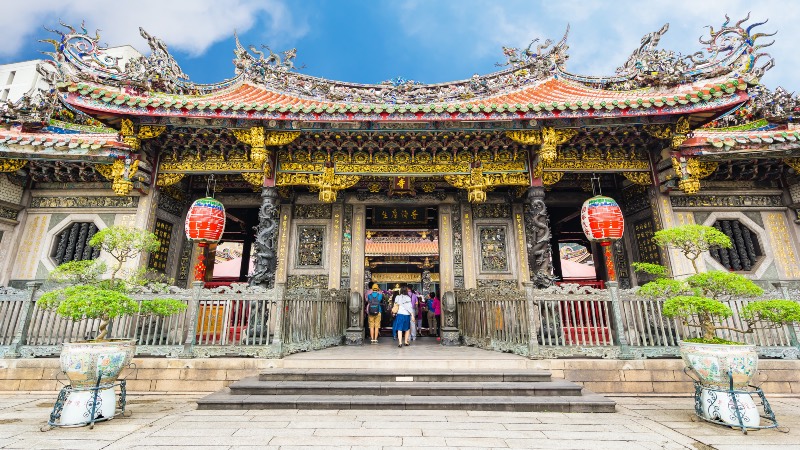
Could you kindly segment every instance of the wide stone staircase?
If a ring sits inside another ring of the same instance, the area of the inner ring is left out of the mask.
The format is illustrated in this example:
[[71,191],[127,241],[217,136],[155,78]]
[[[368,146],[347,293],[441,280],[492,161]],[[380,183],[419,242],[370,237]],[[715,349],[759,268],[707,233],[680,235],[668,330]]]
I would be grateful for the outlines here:
[[459,368],[455,369],[361,368],[284,368],[266,370],[257,377],[244,378],[224,389],[198,401],[198,409],[356,409],[463,410],[581,412],[615,412],[615,402],[604,397],[587,391],[577,384],[563,380],[553,380],[548,371],[520,369]]

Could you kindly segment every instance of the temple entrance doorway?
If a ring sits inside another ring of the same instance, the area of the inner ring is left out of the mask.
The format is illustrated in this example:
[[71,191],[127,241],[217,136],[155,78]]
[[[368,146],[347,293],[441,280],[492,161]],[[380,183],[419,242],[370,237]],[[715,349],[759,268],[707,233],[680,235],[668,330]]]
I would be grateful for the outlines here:
[[206,255],[206,288],[212,287],[227,286],[233,283],[247,283],[254,267],[254,229],[258,224],[258,208],[231,208],[226,210],[226,226],[221,240],[217,243],[209,246]]
[[[414,292],[422,303],[430,291],[439,296],[440,279],[439,274],[439,249],[438,208],[434,206],[416,206],[405,204],[394,206],[374,206],[366,208],[365,253],[365,280],[369,280],[365,292],[369,293],[376,283],[383,297],[380,335],[388,337],[392,334],[393,319],[391,312],[394,298],[404,286]],[[434,323],[429,323],[428,316],[421,306],[417,309],[420,319],[416,332],[419,338],[437,338],[439,332]]]
[[551,187],[545,198],[550,222],[553,271],[558,284],[567,283],[587,286],[603,289],[607,281],[607,272],[602,250],[599,244],[589,241],[584,234],[580,219],[581,208],[584,202],[595,194],[602,194],[614,198],[622,205],[625,199],[624,191],[633,185],[620,175],[613,173],[602,173],[593,178],[590,174],[567,174],[558,183]]

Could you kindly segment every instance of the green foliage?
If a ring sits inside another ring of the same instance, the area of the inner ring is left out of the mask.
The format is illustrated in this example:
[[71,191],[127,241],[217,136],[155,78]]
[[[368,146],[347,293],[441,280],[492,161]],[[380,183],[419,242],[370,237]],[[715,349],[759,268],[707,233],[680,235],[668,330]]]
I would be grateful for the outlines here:
[[93,235],[89,243],[92,247],[98,247],[102,250],[110,254],[119,261],[121,257],[128,259],[137,255],[142,252],[152,252],[157,250],[161,246],[156,235],[147,231],[131,227],[115,226],[111,226],[99,231]]
[[657,277],[663,277],[667,276],[667,270],[665,266],[659,264],[655,264],[642,262],[635,262],[631,264],[635,271],[648,274],[653,275]]
[[747,297],[757,297],[763,294],[763,290],[749,279],[742,275],[736,273],[724,271],[710,271],[692,275],[686,279],[688,285],[701,291],[704,295],[718,300],[722,297],[730,297],[734,296]]
[[689,296],[682,295],[667,299],[663,306],[663,315],[667,317],[676,318],[688,319],[694,316],[703,316],[711,319],[715,317],[722,318],[730,317],[733,313],[730,307],[714,299],[702,296],[688,295]]
[[722,338],[715,337],[711,339],[701,338],[688,338],[683,340],[686,342],[706,344],[729,345],[746,345],[745,343],[734,341],[727,340]]
[[83,260],[79,261],[72,261],[61,264],[49,274],[48,279],[59,283],[80,284],[96,283],[101,276],[106,272],[107,268],[106,264],[102,261],[96,260]]
[[732,243],[729,237],[714,227],[699,225],[684,225],[678,227],[657,231],[654,236],[654,239],[659,246],[666,247],[673,247],[685,255],[692,263],[695,273],[699,273],[696,263],[696,261],[702,253],[714,247],[721,248],[732,248]]
[[139,308],[137,303],[125,294],[115,290],[106,289],[92,285],[76,285],[45,293],[37,302],[37,306],[44,309],[52,310],[62,316],[76,321],[84,318],[109,320],[122,315],[137,313]]
[[800,304],[791,300],[777,299],[775,300],[768,300],[749,302],[742,310],[741,317],[749,322],[756,322],[761,321],[770,323],[776,326],[786,325],[794,323],[800,323]]
[[188,308],[186,304],[178,300],[169,298],[157,298],[157,299],[142,301],[140,308],[140,313],[143,315],[151,315],[164,317],[176,314],[182,312]]
[[666,278],[659,278],[644,285],[639,289],[638,294],[649,299],[662,299],[682,295],[687,295],[698,294],[685,281]]

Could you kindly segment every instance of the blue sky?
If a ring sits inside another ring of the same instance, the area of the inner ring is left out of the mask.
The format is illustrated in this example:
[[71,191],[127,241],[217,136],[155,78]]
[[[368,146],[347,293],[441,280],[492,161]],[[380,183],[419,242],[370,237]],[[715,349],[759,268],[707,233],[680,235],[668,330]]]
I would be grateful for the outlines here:
[[216,82],[233,75],[233,30],[237,29],[243,44],[268,45],[276,51],[297,47],[297,65],[305,65],[303,73],[353,82],[374,83],[400,76],[428,83],[448,81],[497,70],[494,64],[503,61],[501,46],[524,46],[534,38],[559,40],[570,23],[568,71],[589,75],[610,75],[638,45],[641,37],[669,22],[671,27],[659,46],[687,54],[702,49],[697,37],[706,33],[705,25],[721,26],[726,12],[735,20],[751,11],[753,20],[771,19],[761,30],[778,32],[775,45],[767,50],[776,58],[776,66],[764,78],[765,84],[800,91],[800,56],[795,43],[800,41],[800,1],[690,0],[620,0],[614,1],[538,0],[411,0],[407,1],[351,0],[59,0],[11,0],[0,17],[0,64],[39,58],[47,46],[36,41],[50,36],[41,26],[55,27],[60,19],[76,25],[85,19],[88,30],[101,29],[102,40],[111,46],[130,44],[145,52],[148,48],[138,32],[139,25],[165,41],[189,77],[196,82]]

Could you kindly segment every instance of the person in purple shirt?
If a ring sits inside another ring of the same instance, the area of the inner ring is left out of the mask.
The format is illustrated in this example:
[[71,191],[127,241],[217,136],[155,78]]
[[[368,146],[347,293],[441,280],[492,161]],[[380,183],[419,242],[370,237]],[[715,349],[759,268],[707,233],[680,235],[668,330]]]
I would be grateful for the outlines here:
[[436,332],[437,340],[441,340],[441,302],[439,298],[434,294],[433,303],[436,325]]
[[[411,306],[414,312],[418,314],[418,305],[419,299],[418,295],[414,290],[409,288],[408,293],[411,299]],[[412,341],[416,340],[418,330],[416,320],[411,322],[410,338]]]

